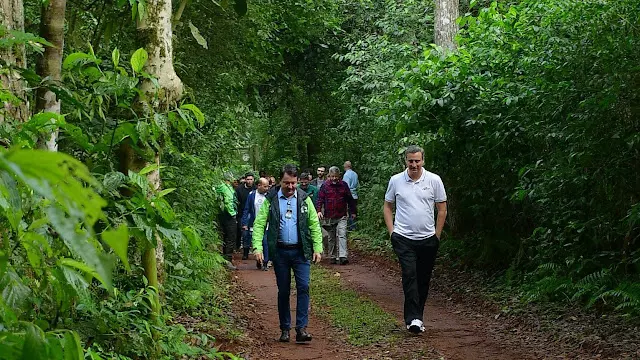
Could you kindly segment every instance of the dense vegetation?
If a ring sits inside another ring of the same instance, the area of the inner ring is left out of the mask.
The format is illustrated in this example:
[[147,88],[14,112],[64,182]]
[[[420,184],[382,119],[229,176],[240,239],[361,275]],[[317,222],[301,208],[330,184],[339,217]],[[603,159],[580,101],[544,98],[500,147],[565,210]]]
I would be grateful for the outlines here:
[[[640,309],[638,217],[640,207],[638,173],[638,55],[639,46],[637,20],[640,12],[635,1],[530,1],[461,3],[460,31],[457,37],[458,51],[447,53],[433,46],[433,10],[431,1],[359,1],[345,5],[340,34],[329,33],[301,59],[291,59],[292,78],[306,79],[302,92],[291,91],[272,115],[280,119],[283,113],[303,114],[303,118],[283,123],[282,128],[304,129],[310,136],[289,137],[287,133],[274,134],[284,148],[263,161],[264,167],[281,157],[297,159],[303,167],[352,161],[362,180],[360,231],[371,249],[389,248],[381,213],[382,200],[389,176],[402,170],[401,150],[413,142],[426,147],[426,167],[442,176],[449,194],[449,216],[443,252],[453,265],[474,268],[501,276],[508,288],[515,288],[524,301],[557,300],[634,314]],[[322,43],[330,44],[330,51],[322,51]],[[321,98],[320,112],[312,106]]]
[[[156,50],[163,42],[149,36],[162,2],[154,0],[106,1],[9,1],[2,2],[2,16],[20,7],[13,19],[0,27],[0,102],[0,223],[0,359],[117,358],[233,357],[216,351],[212,337],[236,336],[225,315],[230,307],[215,221],[220,204],[213,189],[226,169],[238,174],[252,167],[275,174],[282,163],[295,162],[306,168],[352,160],[361,178],[359,231],[371,249],[389,249],[381,214],[383,194],[390,175],[403,169],[401,150],[414,142],[426,148],[426,167],[442,176],[449,194],[449,215],[443,252],[453,265],[495,274],[525,301],[564,301],[622,314],[636,314],[640,309],[640,190],[639,67],[639,8],[635,1],[569,0],[461,1],[457,49],[451,52],[434,45],[434,1],[406,0],[237,1],[174,0],[170,22],[174,58]],[[153,64],[162,59],[171,63],[176,75],[171,84]],[[198,317],[202,325],[189,333],[181,323],[182,317]],[[55,94],[62,107],[42,105],[45,93]],[[62,40],[51,35],[55,18],[63,22]],[[46,143],[57,131],[57,153]],[[56,64],[55,49],[59,49],[58,74],[49,69]],[[62,15],[49,6],[62,4]]]

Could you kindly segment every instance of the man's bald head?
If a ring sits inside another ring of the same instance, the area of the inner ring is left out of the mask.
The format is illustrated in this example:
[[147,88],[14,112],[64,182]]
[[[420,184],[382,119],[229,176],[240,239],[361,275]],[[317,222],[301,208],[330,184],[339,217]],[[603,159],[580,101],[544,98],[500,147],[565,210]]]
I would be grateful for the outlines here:
[[345,161],[344,166],[343,164],[344,168],[345,171],[351,169],[352,167],[352,165],[350,161]]
[[262,194],[266,193],[268,191],[269,187],[269,180],[268,180],[265,178],[262,177],[258,179],[257,186],[257,191]]

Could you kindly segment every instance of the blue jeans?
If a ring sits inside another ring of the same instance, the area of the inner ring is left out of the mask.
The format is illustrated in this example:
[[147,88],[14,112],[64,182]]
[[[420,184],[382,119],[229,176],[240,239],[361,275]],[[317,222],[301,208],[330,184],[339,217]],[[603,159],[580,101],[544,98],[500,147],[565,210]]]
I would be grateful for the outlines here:
[[309,295],[310,265],[310,261],[305,259],[302,249],[283,249],[277,248],[278,256],[273,265],[276,277],[276,281],[278,288],[278,307],[280,326],[280,330],[289,330],[291,326],[290,301],[291,275],[292,268],[295,277],[297,294],[296,315],[296,329],[305,328],[308,323]]

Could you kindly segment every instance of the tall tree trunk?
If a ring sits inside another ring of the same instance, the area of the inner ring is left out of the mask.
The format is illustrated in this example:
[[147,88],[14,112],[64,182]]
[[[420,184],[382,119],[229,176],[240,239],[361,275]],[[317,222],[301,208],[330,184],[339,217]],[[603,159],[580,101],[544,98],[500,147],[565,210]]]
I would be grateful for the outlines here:
[[[0,80],[4,88],[9,90],[12,94],[23,101],[18,104],[4,103],[4,108],[0,110],[0,124],[7,117],[22,121],[26,121],[29,116],[29,105],[26,97],[25,84],[17,71],[13,70],[5,74],[0,74]],[[1,25],[8,31],[14,30],[24,32],[24,10],[22,0],[0,0],[0,13]],[[0,49],[0,68],[3,67],[3,63],[9,66],[21,68],[26,68],[26,54],[24,45],[17,45],[6,49]]]
[[[39,62],[37,72],[43,79],[48,78],[50,82],[60,83],[61,79],[61,73],[64,44],[64,24],[65,18],[66,0],[51,0],[47,3],[43,3],[41,11],[41,19],[40,36],[47,40],[53,45],[46,48],[42,58]],[[37,91],[36,112],[42,111],[47,112],[60,113],[61,104],[55,93],[46,88],[42,87]],[[49,137],[41,140],[41,147],[45,148],[51,151],[57,151],[58,130],[54,129]]]
[[142,83],[141,88],[146,95],[150,98],[157,94],[152,103],[156,110],[163,111],[168,109],[179,101],[183,93],[183,84],[174,69],[173,64],[172,25],[172,0],[147,0],[147,8],[148,12],[138,24],[139,35],[148,53],[149,57],[145,67],[146,72],[157,78],[160,88],[156,89],[154,84],[147,79]]
[[436,45],[441,46],[444,50],[453,51],[457,48],[455,41],[455,37],[458,31],[458,25],[456,21],[459,15],[459,0],[435,0],[435,12],[434,39]]
[[[155,86],[153,82],[147,79],[141,84],[141,89],[145,96],[145,100],[141,105],[144,112],[150,115],[154,112],[163,112],[168,110],[179,101],[183,93],[183,84],[175,72],[173,65],[172,25],[172,0],[147,0],[147,12],[138,24],[139,39],[148,53],[148,60],[145,66],[145,71],[157,79],[159,88]],[[157,244],[156,248],[147,248],[143,255],[143,263],[145,267],[145,274],[150,284],[160,285],[163,275],[164,254],[162,242],[159,236],[156,236]],[[147,177],[154,190],[161,189],[161,181],[159,169],[149,173]],[[154,159],[155,164],[160,164],[160,154],[156,153]],[[134,152],[135,157],[139,158]]]

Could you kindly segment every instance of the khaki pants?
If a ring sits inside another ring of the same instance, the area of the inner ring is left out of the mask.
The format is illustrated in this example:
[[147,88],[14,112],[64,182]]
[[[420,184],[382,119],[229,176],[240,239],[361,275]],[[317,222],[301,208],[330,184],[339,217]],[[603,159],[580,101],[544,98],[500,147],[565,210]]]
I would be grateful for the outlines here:
[[322,223],[323,235],[326,230],[328,241],[327,247],[328,251],[327,257],[335,259],[347,258],[348,254],[347,245],[347,216],[339,219],[323,219]]
[[323,258],[327,258],[329,253],[328,247],[329,249],[328,242],[329,234],[322,226],[322,221],[321,224],[321,228],[323,244]]

